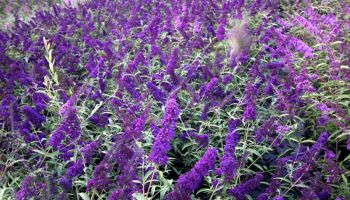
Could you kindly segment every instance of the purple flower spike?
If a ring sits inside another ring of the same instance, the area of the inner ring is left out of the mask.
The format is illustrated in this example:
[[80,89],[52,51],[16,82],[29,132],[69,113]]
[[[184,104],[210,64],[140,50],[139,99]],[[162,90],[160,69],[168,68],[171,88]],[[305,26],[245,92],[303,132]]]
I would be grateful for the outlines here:
[[[324,132],[323,131],[314,145],[310,148],[309,152],[314,159],[318,154],[321,149],[327,144],[329,136],[328,133]],[[305,159],[310,159],[306,157]]]
[[203,177],[207,175],[209,171],[210,170],[214,168],[215,160],[216,160],[217,150],[214,148],[209,148],[203,156],[194,166],[190,171],[186,173],[181,175],[178,179],[176,185],[175,183],[174,190],[170,193],[168,193],[165,197],[166,200],[188,199],[190,200],[191,199],[189,195],[195,190],[199,188],[203,180]]
[[249,83],[246,87],[245,89],[244,110],[244,117],[243,115],[244,120],[253,120],[253,122],[256,118],[255,101],[255,97],[257,93],[257,89],[256,88],[253,84]]
[[162,122],[162,128],[160,129],[154,142],[149,156],[149,160],[154,162],[158,164],[165,165],[167,162],[168,158],[167,153],[171,148],[170,142],[174,137],[175,136],[174,129],[176,124],[176,120],[179,114],[178,104],[177,103],[175,98],[171,97],[166,104],[165,109],[165,113]]
[[100,146],[99,141],[94,141],[86,145],[80,149],[85,163],[90,163],[92,158],[99,147]]
[[263,179],[263,175],[261,174],[257,174],[256,176],[251,179],[248,180],[238,185],[232,189],[229,190],[228,193],[230,196],[234,196],[237,200],[244,200],[246,199],[245,195],[260,185],[260,183]]
[[241,122],[242,121],[238,119],[236,120],[230,120],[228,123],[228,132],[226,136],[224,150],[224,155],[221,157],[220,166],[216,171],[216,173],[223,175],[225,179],[225,182],[228,182],[234,178],[236,174],[237,162],[234,154],[235,150],[235,146],[239,141],[239,136],[235,129]]
[[30,176],[26,176],[24,180],[22,181],[21,188],[16,194],[16,198],[17,200],[30,199],[33,197],[35,197],[36,192],[34,187],[34,183],[32,177]]

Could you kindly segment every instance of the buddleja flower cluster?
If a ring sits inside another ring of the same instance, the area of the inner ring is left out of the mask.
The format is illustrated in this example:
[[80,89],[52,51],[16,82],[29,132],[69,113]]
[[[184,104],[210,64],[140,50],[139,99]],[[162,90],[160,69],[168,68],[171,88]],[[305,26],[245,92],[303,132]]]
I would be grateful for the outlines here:
[[48,2],[24,0],[21,5],[14,1],[5,1],[5,8],[0,7],[0,19],[8,22],[0,27],[0,194],[7,199],[106,199],[110,200],[143,199],[257,199],[261,200],[302,199],[350,199],[349,181],[350,119],[349,101],[350,87],[350,4],[345,1],[315,1],[175,0],[96,0]]

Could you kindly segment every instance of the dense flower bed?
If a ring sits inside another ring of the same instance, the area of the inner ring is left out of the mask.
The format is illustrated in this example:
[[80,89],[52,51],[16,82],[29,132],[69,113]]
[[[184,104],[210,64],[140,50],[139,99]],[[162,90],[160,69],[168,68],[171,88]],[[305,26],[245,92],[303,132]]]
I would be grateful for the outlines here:
[[14,22],[0,28],[0,198],[31,199],[166,199],[171,200],[194,199],[275,199],[350,199],[350,107],[350,5],[340,1],[307,1],[171,0],[167,1],[145,0],[92,0],[73,6],[67,1],[56,4],[50,1],[43,6],[26,1],[34,16],[26,20],[13,10]]

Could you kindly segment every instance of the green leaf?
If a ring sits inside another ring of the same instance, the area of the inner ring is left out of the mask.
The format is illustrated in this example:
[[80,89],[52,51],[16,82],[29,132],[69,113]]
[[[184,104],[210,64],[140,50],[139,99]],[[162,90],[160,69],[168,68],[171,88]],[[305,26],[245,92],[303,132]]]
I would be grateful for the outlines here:
[[349,160],[350,160],[350,155],[349,155],[341,162],[345,162]]
[[345,43],[342,41],[336,41],[332,43],[331,44],[331,45],[335,45]]
[[310,139],[306,140],[304,140],[302,141],[303,145],[305,143],[315,143],[315,141]]
[[79,193],[79,196],[84,200],[90,200],[90,198],[88,194],[84,193]]
[[346,132],[345,132],[339,135],[335,138],[336,140],[339,139],[346,137],[344,136],[349,136],[350,135],[350,131]]
[[213,190],[209,188],[203,188],[199,190],[198,190],[196,194],[204,193],[209,194],[213,193]]
[[185,148],[195,145],[191,143],[186,143],[186,144],[182,146],[181,150],[187,149]]
[[246,150],[253,154],[257,155],[259,158],[261,155],[257,150],[253,149],[248,149]]
[[259,168],[260,171],[264,171],[264,169],[261,165],[257,164],[254,164],[255,167]]
[[157,173],[153,171],[148,171],[144,176],[143,178],[143,182],[146,182],[151,174],[155,173]]
[[139,180],[134,180],[131,182],[135,183],[143,185],[141,184],[143,183]]
[[297,187],[306,188],[310,188],[308,186],[302,183],[295,185]]
[[278,179],[288,183],[291,185],[294,183],[288,179],[287,179],[283,177],[276,177],[276,179]]
[[144,195],[141,193],[134,193],[132,196],[137,200],[147,200],[146,196],[145,198]]
[[337,95],[336,98],[337,100],[350,99],[350,95]]
[[344,174],[341,175],[341,176],[346,186],[348,187],[348,181]]
[[4,195],[6,190],[7,190],[7,188],[4,188],[0,189],[0,200],[4,199]]

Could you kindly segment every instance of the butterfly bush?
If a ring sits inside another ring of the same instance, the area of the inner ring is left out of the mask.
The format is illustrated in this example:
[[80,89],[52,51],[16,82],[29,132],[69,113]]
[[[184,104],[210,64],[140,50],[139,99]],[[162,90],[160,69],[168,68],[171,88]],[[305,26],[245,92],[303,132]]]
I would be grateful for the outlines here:
[[350,55],[350,5],[345,1],[314,1],[180,0],[159,1],[151,0],[132,0],[26,1],[5,1],[0,3],[0,63],[0,192],[5,199],[177,199],[321,199],[350,199],[349,187],[350,113],[349,107]]

